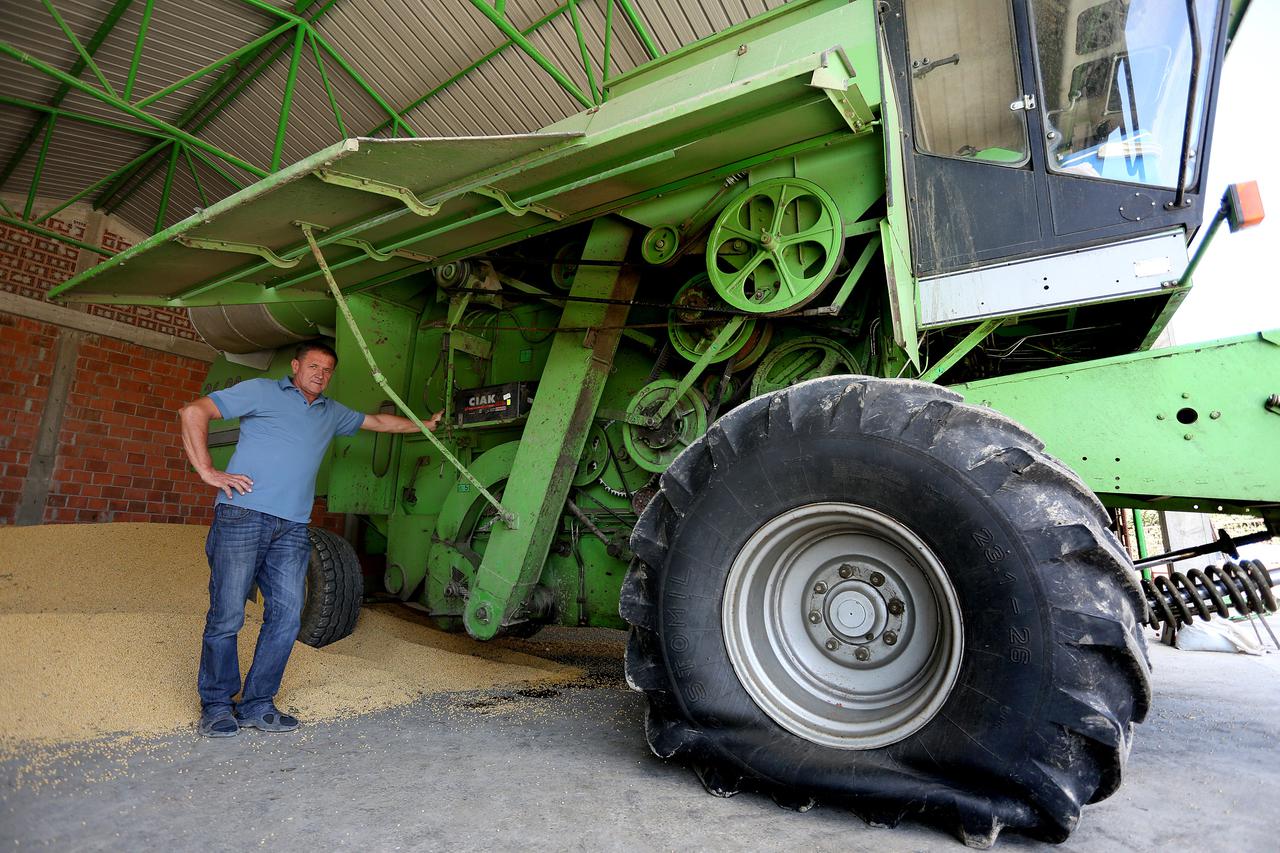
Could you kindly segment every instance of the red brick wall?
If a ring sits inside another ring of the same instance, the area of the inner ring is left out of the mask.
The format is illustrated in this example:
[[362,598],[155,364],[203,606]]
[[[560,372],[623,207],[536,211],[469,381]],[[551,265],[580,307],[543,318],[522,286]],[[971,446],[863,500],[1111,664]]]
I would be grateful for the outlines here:
[[[28,298],[44,300],[48,289],[68,279],[75,271],[80,249],[0,222],[0,289]],[[143,306],[101,305],[91,304],[84,307],[87,313],[191,340],[200,340],[199,335],[191,325],[185,309]],[[56,231],[77,240],[85,240],[87,227],[85,222],[73,218],[61,219],[55,217],[41,224],[46,229]],[[113,251],[122,251],[132,245],[128,238],[107,228],[103,232],[102,246]]]
[[[43,517],[44,523],[131,521],[208,524],[215,494],[190,470],[183,453],[177,422],[178,407],[198,397],[208,366],[204,362],[149,349],[109,337],[83,335],[59,433],[55,467]],[[29,472],[55,363],[59,327],[0,312],[0,506],[0,524],[14,523],[23,483]],[[76,269],[79,249],[0,223],[0,290],[41,301],[51,287],[66,280]],[[184,310],[152,307],[89,305],[90,314],[189,339],[199,340]],[[83,220],[53,218],[43,226],[83,241],[88,227]],[[343,516],[327,513],[319,500],[313,518],[316,524],[341,533]],[[116,251],[129,247],[129,240],[107,228],[101,245]]]
[[36,440],[37,428],[43,412],[53,367],[56,327],[6,314],[0,313],[0,374],[0,523],[12,522],[17,508],[23,481],[27,475]]

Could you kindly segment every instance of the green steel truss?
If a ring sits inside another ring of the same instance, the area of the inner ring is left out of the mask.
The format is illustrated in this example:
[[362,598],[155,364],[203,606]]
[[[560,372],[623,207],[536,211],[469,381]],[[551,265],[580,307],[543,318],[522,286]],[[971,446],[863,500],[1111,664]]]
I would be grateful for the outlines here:
[[[30,155],[36,159],[20,212],[0,201],[3,223],[76,246],[75,242],[41,225],[73,204],[89,199],[93,207],[113,214],[159,173],[162,186],[151,232],[162,231],[178,170],[186,171],[204,207],[254,181],[279,171],[302,63],[313,63],[333,118],[335,140],[347,138],[353,129],[343,117],[332,81],[342,75],[378,107],[385,118],[361,135],[419,136],[407,116],[507,50],[519,50],[578,102],[587,107],[603,103],[608,97],[607,82],[617,73],[614,55],[616,27],[628,26],[652,60],[661,52],[631,0],[604,0],[605,24],[602,56],[592,57],[579,8],[584,0],[567,0],[522,29],[507,14],[505,0],[467,0],[503,37],[495,47],[422,95],[398,107],[389,102],[321,33],[317,23],[341,0],[298,0],[292,12],[259,0],[239,0],[268,18],[263,34],[149,95],[137,97],[135,86],[148,38],[155,0],[137,0],[143,4],[126,79],[118,92],[93,57],[136,0],[116,0],[87,42],[77,37],[51,0],[40,0],[44,13],[50,16],[78,58],[64,70],[0,40],[0,56],[35,69],[60,84],[46,104],[0,93],[0,105],[32,113],[32,126],[0,169],[1,190]],[[90,125],[126,132],[140,141],[137,156],[37,216],[33,214],[54,133],[75,134],[76,128]],[[273,134],[271,162],[261,163],[206,141],[200,134],[217,116],[236,103],[248,86],[279,63],[288,70]],[[571,21],[588,87],[585,91],[529,39],[532,34],[564,15]],[[175,121],[163,121],[146,107],[179,92],[188,93],[200,91]],[[119,117],[110,119],[61,108],[63,101],[74,90],[112,108]],[[81,244],[108,257],[112,252]],[[95,82],[82,78],[87,69]],[[221,180],[211,187],[213,174]],[[202,181],[198,164],[206,170]]]

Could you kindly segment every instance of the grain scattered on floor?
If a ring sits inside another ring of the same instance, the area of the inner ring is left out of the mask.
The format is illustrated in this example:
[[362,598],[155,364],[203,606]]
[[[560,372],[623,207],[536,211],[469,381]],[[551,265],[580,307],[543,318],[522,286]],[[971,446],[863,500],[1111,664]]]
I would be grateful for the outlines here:
[[[190,727],[199,713],[195,682],[207,596],[208,570],[202,547],[208,529],[198,526],[133,524],[0,527],[0,667],[0,756],[30,745],[97,739],[108,736],[160,734]],[[403,609],[365,608],[354,635],[320,650],[296,643],[278,700],[282,707],[311,722],[398,706],[425,694],[524,687],[573,681],[582,671],[516,650],[435,631]],[[247,671],[261,618],[261,607],[250,603],[240,641],[242,674]]]

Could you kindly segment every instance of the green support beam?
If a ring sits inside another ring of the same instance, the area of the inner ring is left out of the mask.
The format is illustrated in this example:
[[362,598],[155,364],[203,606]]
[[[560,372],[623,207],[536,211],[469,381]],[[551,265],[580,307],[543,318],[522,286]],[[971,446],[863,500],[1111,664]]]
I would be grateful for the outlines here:
[[[515,44],[508,38],[483,56],[457,72],[405,107],[399,114],[403,116],[432,98],[468,74],[482,66]],[[521,31],[524,36],[530,35],[544,25],[567,11],[569,5],[565,4],[549,12]],[[392,120],[388,119],[368,131],[365,136],[375,136],[392,124]]]
[[[37,118],[0,173],[0,186],[4,185],[43,131],[45,123],[50,120],[47,113]],[[133,0],[117,0],[84,48],[89,57],[93,56],[118,23],[120,19],[131,4]],[[58,87],[48,105],[52,109],[56,110],[69,92],[71,87],[64,83]],[[69,74],[74,77],[78,77],[85,67],[84,60],[80,59],[70,67]]]
[[76,240],[58,232],[35,225],[29,222],[6,215],[0,215],[0,222],[38,235],[59,242],[78,248],[110,257],[117,253],[82,241]]
[[154,0],[146,0],[143,12],[135,42],[125,86],[122,96],[125,101],[132,101],[133,88],[137,78],[137,73],[149,28],[154,6]]
[[0,54],[27,65],[96,99],[148,125],[207,153],[224,160],[258,177],[265,177],[268,173],[236,156],[204,141],[123,101],[117,97],[87,84],[6,43],[0,43]]
[[89,53],[56,9],[51,0],[40,0],[45,8],[76,51],[80,58],[81,67],[88,67],[105,91],[115,96],[116,92]]
[[946,354],[919,375],[919,379],[930,382],[936,382],[953,366],[958,362],[979,343],[998,328],[1004,322],[1003,318],[985,320],[959,342]]
[[[463,620],[470,635],[489,640],[525,601],[541,575],[604,385],[610,371],[627,312],[627,305],[569,302],[558,325],[567,330],[556,334],[503,496],[502,504],[520,520],[514,528],[495,526],[468,599]],[[639,278],[635,271],[617,266],[581,266],[574,280],[570,296],[609,300],[631,300]],[[583,257],[601,261],[619,261],[625,258],[632,231],[628,224],[606,217],[593,222]],[[582,328],[593,328],[584,335]]]
[[[199,121],[190,128],[190,132],[197,133],[235,101],[243,91],[281,56],[287,47],[269,42],[262,45],[255,51],[242,56],[224,70],[205,92],[186,108],[175,122],[176,126],[185,128],[199,117]],[[115,211],[162,166],[158,161],[146,162],[120,178],[96,197],[93,205],[110,213]],[[316,23],[338,0],[327,0],[306,19],[308,25]],[[273,8],[271,13],[280,12],[289,21],[294,17]],[[243,183],[228,178],[233,186],[242,187]],[[219,98],[223,99],[209,109],[209,105]],[[140,40],[134,56],[142,50]],[[252,67],[249,74],[241,74]]]
[[626,18],[648,52],[650,59],[656,59],[661,56],[661,52],[647,30],[630,0],[617,0]]
[[95,182],[36,219],[34,224],[40,224],[93,192],[98,188],[113,180],[119,175],[145,159],[163,150],[166,145],[173,144],[172,141],[166,140],[158,143],[133,160]]
[[503,15],[490,6],[483,0],[471,0],[472,5],[506,36],[509,41],[517,46],[537,64],[545,70],[558,84],[584,107],[594,106],[594,102],[588,97],[553,63],[544,55]]
[[45,133],[31,180],[23,214],[23,220],[30,220],[34,204],[44,167],[56,124],[55,118],[51,118],[45,128]]
[[1272,452],[1280,438],[1280,413],[1268,410],[1268,398],[1280,392],[1280,329],[1230,339],[1144,352],[953,386],[971,403],[988,405],[1023,424],[1045,442],[1047,450],[1068,465],[1109,505],[1177,510],[1238,511],[1280,503],[1280,453]]
[[291,110],[304,40],[308,32],[306,26],[298,26],[296,30],[280,111],[271,164],[271,172],[279,171],[287,131],[289,116]]

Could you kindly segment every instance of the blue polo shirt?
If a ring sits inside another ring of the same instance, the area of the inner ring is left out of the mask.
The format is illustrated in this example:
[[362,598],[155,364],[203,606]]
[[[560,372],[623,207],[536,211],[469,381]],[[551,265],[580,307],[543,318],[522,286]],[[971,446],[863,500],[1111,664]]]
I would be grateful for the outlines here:
[[223,418],[240,418],[238,442],[226,472],[246,475],[253,480],[252,491],[242,495],[234,491],[231,500],[220,490],[216,502],[233,504],[300,523],[309,523],[314,499],[314,489],[319,466],[334,435],[353,436],[360,428],[366,416],[322,395],[309,404],[288,376],[277,380],[263,378],[248,380],[209,394]]

